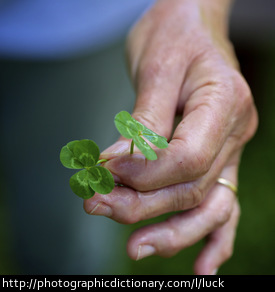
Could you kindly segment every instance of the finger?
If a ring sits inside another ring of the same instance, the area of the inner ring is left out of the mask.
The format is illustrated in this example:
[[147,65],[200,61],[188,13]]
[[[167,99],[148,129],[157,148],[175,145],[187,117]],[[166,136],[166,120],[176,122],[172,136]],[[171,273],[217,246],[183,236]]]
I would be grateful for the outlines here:
[[96,194],[91,198],[84,201],[84,209],[88,214],[95,215],[101,215],[106,216],[118,222],[125,224],[131,224],[167,213],[173,211],[183,210],[195,207],[199,204],[203,196],[198,188],[189,184],[179,184],[148,192],[138,192],[130,188],[122,187],[115,187],[112,193],[105,195]]
[[[87,213],[93,215],[102,215],[107,216],[116,221],[126,224],[130,224],[158,216],[170,212],[190,209],[196,207],[203,201],[205,196],[215,183],[219,174],[221,173],[221,165],[223,165],[222,159],[217,159],[213,168],[199,180],[192,182],[177,184],[154,190],[145,192],[140,192],[127,187],[116,187],[109,195],[101,195],[97,194],[90,199],[84,201],[84,208]],[[225,167],[222,173],[223,177],[230,177],[235,178],[231,181],[234,183],[236,179],[239,151],[229,165]]]
[[240,209],[237,200],[234,205],[233,211],[228,222],[212,233],[208,236],[206,244],[200,253],[195,263],[194,270],[196,274],[203,275],[212,274],[216,274],[219,267],[227,260],[232,256],[233,252],[234,242],[236,230],[240,213]]
[[227,222],[230,218],[235,200],[235,195],[226,189],[216,185],[211,191],[203,203],[198,207],[192,210],[179,214],[175,215],[164,222],[151,225],[144,227],[134,232],[129,239],[127,250],[130,257],[137,260],[153,254],[168,257],[174,255],[181,250],[195,243]]

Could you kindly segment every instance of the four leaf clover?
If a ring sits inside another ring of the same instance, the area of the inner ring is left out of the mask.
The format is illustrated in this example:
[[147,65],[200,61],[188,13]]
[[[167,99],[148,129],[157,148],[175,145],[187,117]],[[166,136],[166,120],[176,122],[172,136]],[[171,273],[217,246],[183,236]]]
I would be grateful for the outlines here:
[[127,111],[122,111],[115,116],[115,123],[116,127],[122,136],[129,139],[133,139],[132,140],[131,154],[133,151],[133,145],[134,143],[148,160],[156,160],[157,156],[155,152],[145,140],[141,136],[145,138],[160,149],[168,148],[168,143],[166,138],[157,134],[143,125],[132,117]]
[[110,193],[114,187],[114,180],[112,175],[108,169],[103,167],[99,165],[100,163],[99,159],[100,153],[99,149],[97,145],[94,141],[85,139],[83,140],[78,140],[69,142],[68,144],[61,149],[60,158],[62,164],[66,167],[72,169],[83,169],[73,175],[70,179],[70,186],[74,193],[84,199],[87,199],[93,196],[95,192],[99,193],[104,194]]
[[[60,156],[60,160],[63,165],[64,166],[71,169],[82,169],[71,177],[69,183],[72,190],[75,194],[84,199],[92,197],[95,193],[106,194],[110,193],[114,187],[114,180],[112,175],[108,169],[101,166],[100,163],[107,160],[99,160],[100,152],[98,146],[93,140],[84,139],[70,142],[61,149]],[[122,136],[132,140],[130,152],[132,155],[133,151],[134,145],[138,147],[147,160],[156,160],[157,156],[155,152],[151,147],[141,136],[142,136],[157,147],[163,149],[168,147],[168,143],[166,138],[155,133],[136,120],[126,111],[122,111],[115,116],[115,125]]]

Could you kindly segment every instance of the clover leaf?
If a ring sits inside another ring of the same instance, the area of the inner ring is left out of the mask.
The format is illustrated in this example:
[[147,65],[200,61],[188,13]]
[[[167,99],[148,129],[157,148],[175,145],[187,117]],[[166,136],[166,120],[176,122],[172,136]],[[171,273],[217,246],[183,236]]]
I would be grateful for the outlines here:
[[83,169],[73,175],[70,179],[70,186],[74,193],[83,199],[87,199],[93,196],[95,192],[102,194],[108,194],[113,190],[114,186],[114,180],[112,175],[109,170],[99,165],[103,161],[98,160],[100,155],[99,149],[97,145],[93,140],[84,139],[80,140],[71,141],[61,149],[60,156],[60,160],[63,165],[68,168],[73,169]]
[[166,138],[157,134],[143,125],[132,117],[129,113],[125,111],[121,111],[116,115],[114,120],[116,128],[124,138],[132,139],[132,141],[130,153],[134,153],[133,152],[134,143],[148,160],[156,160],[157,156],[155,152],[151,147],[141,136],[145,138],[160,149],[168,148],[168,143]]
[[[96,192],[102,194],[107,194],[111,192],[115,185],[113,177],[109,170],[101,166],[101,163],[107,160],[99,160],[100,152],[98,146],[94,141],[86,139],[68,142],[61,150],[60,157],[61,164],[70,169],[78,169],[80,170],[71,177],[69,183],[71,188],[75,194],[84,199],[87,199],[93,196]],[[155,152],[144,138],[146,139],[157,147],[163,149],[168,147],[168,143],[166,138],[155,133],[136,120],[126,111],[122,111],[115,116],[115,125],[122,136],[132,140],[130,152],[132,155],[134,146],[135,144],[148,160],[156,160],[157,156]]]

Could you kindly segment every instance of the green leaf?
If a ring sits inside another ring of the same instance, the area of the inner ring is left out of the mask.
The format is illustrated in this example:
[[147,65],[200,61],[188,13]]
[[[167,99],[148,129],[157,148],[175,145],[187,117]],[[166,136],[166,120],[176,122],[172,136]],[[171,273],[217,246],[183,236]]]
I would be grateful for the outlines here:
[[114,187],[114,180],[112,175],[109,170],[105,168],[100,166],[96,166],[88,170],[91,176],[90,175],[89,183],[91,188],[96,192],[102,194],[107,194],[111,192]]
[[76,141],[72,141],[70,142],[61,149],[60,156],[60,160],[63,165],[64,166],[71,169],[80,169],[84,168],[83,164],[76,158],[72,150],[73,146],[78,142],[78,140]]
[[157,158],[157,156],[155,152],[150,146],[142,137],[138,136],[136,137],[134,137],[133,140],[135,144],[146,158],[149,160],[156,160]]
[[136,123],[140,124],[143,127],[142,132],[142,136],[143,136],[149,141],[156,146],[161,149],[164,149],[168,147],[168,143],[166,138],[157,134],[151,130],[149,129],[145,126],[138,122]]
[[139,135],[139,129],[137,123],[137,122],[129,113],[125,111],[121,111],[116,115],[114,120],[116,127],[120,133],[120,134],[126,138],[131,139],[136,136]]
[[97,145],[94,141],[86,139],[83,139],[74,144],[72,148],[72,151],[78,161],[80,161],[83,166],[84,164],[84,167],[90,167],[95,166],[99,158],[100,154],[100,153],[99,149]]
[[120,134],[126,138],[133,140],[135,144],[145,156],[149,160],[156,160],[157,156],[155,152],[145,140],[140,137],[142,136],[159,148],[163,149],[168,147],[168,143],[166,138],[155,133],[139,122],[132,117],[127,111],[122,111],[115,116],[115,124]]
[[70,142],[65,146],[61,149],[60,158],[62,164],[66,167],[72,169],[81,169],[85,167],[90,167],[96,165],[97,162],[99,157],[100,153],[99,149],[96,143],[91,140],[84,139],[82,140],[78,140]]
[[109,170],[101,166],[97,166],[98,163],[105,160],[98,161],[100,154],[99,148],[95,142],[87,139],[77,140],[70,142],[65,146],[61,150],[60,154],[60,158],[61,162],[65,167],[73,169],[83,169],[73,175],[70,179],[70,186],[74,193],[83,199],[87,199],[93,196],[95,192],[102,194],[106,194],[111,192],[114,187],[114,180],[112,175]]
[[91,188],[89,182],[92,177],[92,175],[85,169],[76,173],[70,178],[70,182],[69,183],[71,188],[75,194],[84,199],[86,199],[90,198],[94,195],[95,191]]

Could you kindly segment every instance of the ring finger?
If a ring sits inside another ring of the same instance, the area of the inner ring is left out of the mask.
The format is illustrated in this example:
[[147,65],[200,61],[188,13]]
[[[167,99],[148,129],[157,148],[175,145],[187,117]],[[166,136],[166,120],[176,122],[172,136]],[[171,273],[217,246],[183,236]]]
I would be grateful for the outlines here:
[[[227,188],[217,184],[210,191],[201,205],[191,210],[175,215],[163,222],[144,227],[134,232],[131,236],[128,242],[128,253],[130,257],[137,260],[153,254],[168,257],[174,255],[179,251],[195,243],[209,234],[214,234],[219,230],[223,230],[225,226],[228,232],[219,231],[223,234],[216,240],[210,240],[204,251],[200,256],[196,268],[198,272],[208,270],[202,266],[210,261],[210,264],[206,265],[209,271],[225,260],[228,254],[223,249],[225,245],[230,252],[233,244],[236,224],[238,217],[238,213],[236,210],[236,198],[233,192]],[[211,246],[216,246],[215,254],[218,256],[213,258],[212,250]],[[220,244],[220,242],[226,242],[226,245]],[[212,257],[212,262],[209,260],[209,256]]]

